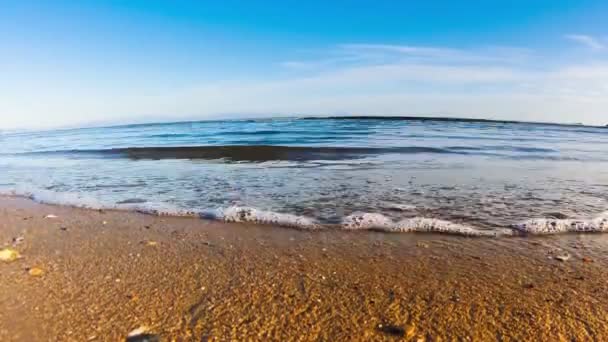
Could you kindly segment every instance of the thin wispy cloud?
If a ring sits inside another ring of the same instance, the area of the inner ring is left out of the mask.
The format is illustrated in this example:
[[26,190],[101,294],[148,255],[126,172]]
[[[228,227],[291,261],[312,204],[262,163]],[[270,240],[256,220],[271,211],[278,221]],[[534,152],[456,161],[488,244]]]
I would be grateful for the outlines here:
[[119,90],[105,95],[81,89],[76,102],[73,90],[60,93],[60,89],[51,97],[30,101],[0,94],[0,102],[5,107],[19,109],[29,106],[29,110],[37,112],[50,111],[57,113],[79,112],[84,117],[108,117],[108,113],[116,113],[117,119],[124,113],[132,113],[132,121],[166,117],[169,112],[172,119],[195,119],[235,113],[260,116],[305,114],[310,115],[333,115],[346,113],[355,115],[432,115],[544,121],[581,122],[604,124],[608,119],[608,62],[595,53],[592,61],[579,58],[560,60],[526,48],[510,47],[487,47],[457,48],[452,47],[379,44],[337,44],[331,47],[313,52],[303,52],[302,58],[282,62],[262,77],[208,82],[180,89],[168,89],[161,93],[122,94]]
[[492,65],[503,64],[508,65],[522,63],[534,57],[534,52],[528,49],[513,47],[495,46],[472,49],[463,49],[444,47],[405,45],[350,43],[352,44],[340,44],[324,51],[315,57],[304,60],[293,60],[282,62],[282,66],[289,69],[310,71],[316,69],[326,69],[330,67],[338,68],[348,66],[384,65],[403,64],[423,64],[450,65],[457,64],[480,65]]
[[592,36],[579,34],[567,34],[565,38],[577,43],[581,44],[591,49],[596,50],[602,50],[607,48],[607,44],[599,39]]
[[524,120],[563,121],[557,118],[572,117],[571,122],[580,121],[602,123],[606,116],[603,108],[608,108],[608,60],[591,63],[579,59],[570,63],[556,62],[531,50],[513,47],[457,49],[438,46],[419,47],[406,45],[340,44],[313,58],[284,63],[284,67],[298,68],[298,72],[289,78],[248,82],[228,82],[201,87],[166,99],[166,105],[156,108],[171,108],[177,102],[185,108],[202,108],[210,113],[285,113],[326,114],[345,113],[365,115],[445,115],[475,117],[511,118]]

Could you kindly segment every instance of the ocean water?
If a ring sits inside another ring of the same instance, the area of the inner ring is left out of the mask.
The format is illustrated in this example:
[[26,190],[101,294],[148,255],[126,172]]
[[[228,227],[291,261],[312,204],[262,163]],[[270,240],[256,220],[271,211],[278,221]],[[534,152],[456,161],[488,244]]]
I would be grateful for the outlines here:
[[371,118],[289,119],[210,121],[133,125],[34,132],[0,132],[0,194],[26,196],[41,202],[82,207],[134,210],[161,215],[182,215],[237,222],[249,222],[305,229],[368,229],[399,232],[432,232],[488,236],[551,233],[573,231],[608,231],[608,128],[485,121]]

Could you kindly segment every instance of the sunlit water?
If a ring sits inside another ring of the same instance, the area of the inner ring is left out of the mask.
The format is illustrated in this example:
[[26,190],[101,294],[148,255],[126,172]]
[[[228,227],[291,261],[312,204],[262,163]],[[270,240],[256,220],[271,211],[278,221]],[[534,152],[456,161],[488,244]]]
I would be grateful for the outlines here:
[[303,228],[372,229],[395,231],[440,231],[477,235],[510,234],[514,231],[545,232],[573,230],[603,231],[608,202],[608,129],[596,127],[484,122],[366,119],[278,119],[157,124],[35,132],[0,133],[0,189],[2,193],[28,196],[43,202],[98,208],[114,208],[180,215],[190,215],[234,221],[247,221]]

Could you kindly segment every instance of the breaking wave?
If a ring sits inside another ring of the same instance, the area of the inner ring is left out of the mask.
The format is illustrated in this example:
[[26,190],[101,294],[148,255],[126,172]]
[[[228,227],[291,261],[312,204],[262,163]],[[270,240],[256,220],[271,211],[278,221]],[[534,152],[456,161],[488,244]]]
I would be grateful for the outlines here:
[[247,223],[277,226],[304,230],[339,229],[351,231],[360,231],[364,230],[397,233],[435,233],[474,237],[491,237],[554,234],[573,232],[608,232],[608,211],[589,219],[556,219],[540,218],[527,220],[507,228],[485,229],[471,225],[434,218],[424,217],[413,217],[395,221],[383,214],[358,212],[344,217],[340,224],[325,224],[309,217],[239,206],[210,209],[185,209],[169,204],[133,199],[112,203],[82,194],[67,192],[60,192],[23,186],[19,186],[10,190],[0,190],[0,195],[28,198],[39,203],[55,205],[60,205],[86,209],[131,211],[158,216],[173,216],[199,218],[226,222]]

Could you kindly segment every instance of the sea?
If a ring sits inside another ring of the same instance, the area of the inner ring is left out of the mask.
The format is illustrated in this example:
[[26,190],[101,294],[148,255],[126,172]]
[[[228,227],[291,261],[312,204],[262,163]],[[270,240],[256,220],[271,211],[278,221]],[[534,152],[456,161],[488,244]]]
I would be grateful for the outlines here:
[[159,123],[57,130],[0,132],[0,195],[28,197],[38,202],[95,209],[131,210],[154,215],[171,215],[309,230],[336,229],[353,231],[368,230],[401,233],[421,232],[493,237],[518,235],[608,231],[608,128],[586,126],[475,120],[404,117],[338,117],[334,118],[287,118]]

